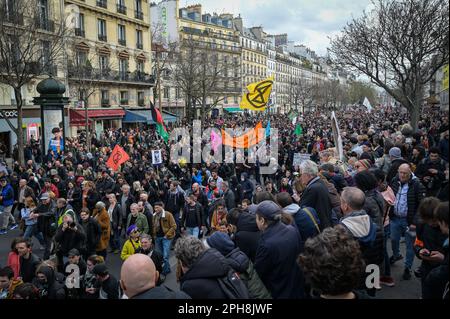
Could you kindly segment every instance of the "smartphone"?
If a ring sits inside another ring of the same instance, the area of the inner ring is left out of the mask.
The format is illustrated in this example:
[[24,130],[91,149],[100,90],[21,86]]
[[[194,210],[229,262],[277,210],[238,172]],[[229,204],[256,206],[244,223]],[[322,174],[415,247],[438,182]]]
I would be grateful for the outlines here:
[[429,257],[431,254],[431,252],[427,252],[429,253],[423,253],[420,255],[427,257]]

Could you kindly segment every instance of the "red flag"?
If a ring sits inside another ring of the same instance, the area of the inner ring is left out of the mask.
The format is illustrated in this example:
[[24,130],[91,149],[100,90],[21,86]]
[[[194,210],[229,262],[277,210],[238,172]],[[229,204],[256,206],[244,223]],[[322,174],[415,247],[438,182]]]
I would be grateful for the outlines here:
[[106,163],[108,167],[113,169],[116,172],[121,165],[122,164],[130,159],[129,155],[125,152],[123,148],[118,145],[116,145],[107,162]]

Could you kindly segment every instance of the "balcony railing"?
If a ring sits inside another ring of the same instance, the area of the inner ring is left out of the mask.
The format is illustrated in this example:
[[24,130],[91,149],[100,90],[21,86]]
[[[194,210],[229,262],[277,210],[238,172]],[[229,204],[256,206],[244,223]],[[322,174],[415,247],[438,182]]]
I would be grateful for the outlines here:
[[135,10],[135,18],[137,19],[144,20],[144,16],[142,11],[139,11]]
[[101,106],[104,107],[110,107],[110,103],[109,99],[102,99],[101,102]]
[[117,12],[123,14],[125,14],[126,16],[127,12],[127,7],[123,5],[119,4],[117,4]]
[[129,101],[128,99],[120,99],[120,104],[123,105],[128,105]]
[[143,47],[143,43],[137,43],[136,46],[137,49],[141,49],[142,51]]
[[136,71],[132,72],[126,71],[119,71],[108,69],[99,69],[89,68],[88,70],[84,70],[78,66],[73,65],[69,67],[69,77],[76,81],[76,79],[85,79],[109,82],[115,82],[122,81],[152,85],[155,83],[155,79],[153,76],[143,72]]
[[76,36],[85,37],[85,30],[84,30],[80,28],[76,28],[75,30],[75,34]]
[[97,4],[98,7],[101,7],[106,9],[107,7],[107,1],[105,0],[97,0],[96,4]]
[[98,36],[98,40],[100,41],[107,42],[107,37],[108,36],[99,34]]
[[118,41],[119,45],[126,46],[126,40],[124,39],[118,39]]
[[43,19],[39,17],[36,17],[35,23],[37,28],[40,29],[45,30],[50,32],[54,32],[55,28],[54,21],[46,19]]

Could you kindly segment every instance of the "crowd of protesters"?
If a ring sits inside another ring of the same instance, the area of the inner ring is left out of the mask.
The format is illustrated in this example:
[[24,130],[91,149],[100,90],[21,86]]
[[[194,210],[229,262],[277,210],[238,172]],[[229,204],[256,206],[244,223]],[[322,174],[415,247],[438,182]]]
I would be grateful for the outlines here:
[[[270,175],[261,175],[261,164],[249,162],[247,151],[241,164],[201,162],[200,164],[170,161],[170,146],[178,141],[164,142],[152,128],[110,129],[91,137],[91,151],[87,150],[86,135],[66,139],[64,152],[41,153],[39,143],[30,143],[25,150],[26,165],[15,164],[0,173],[0,235],[19,227],[23,235],[12,242],[7,264],[0,269],[0,298],[33,299],[88,299],[209,298],[275,298],[371,298],[381,286],[365,286],[366,265],[378,265],[381,270],[380,284],[393,287],[398,279],[391,276],[391,265],[404,260],[402,280],[411,280],[412,274],[421,278],[422,298],[448,298],[448,114],[432,109],[424,110],[416,132],[407,123],[407,115],[399,110],[379,108],[369,113],[358,110],[337,113],[343,144],[345,160],[337,158],[330,117],[319,113],[306,113],[296,118],[303,130],[302,136],[295,134],[295,124],[285,115],[228,115],[207,121],[218,128],[239,126],[252,129],[259,121],[279,130],[277,169]],[[123,147],[131,158],[116,172],[105,165],[116,144]],[[119,254],[124,263],[119,279],[108,270],[107,262],[109,254]],[[172,291],[163,284],[170,271],[175,266],[180,291]],[[163,164],[153,166],[151,150],[162,150]],[[294,167],[294,153],[310,154],[310,159]],[[68,285],[66,279],[74,277],[74,267],[81,283],[78,289]],[[405,238],[406,256],[400,254],[401,237]],[[176,256],[177,265],[169,265],[171,249]],[[422,261],[420,268],[413,269],[414,257]],[[176,125],[192,129],[192,124],[181,121]],[[32,237],[36,238],[41,247],[32,247]],[[43,258],[37,257],[37,249],[42,249]]]

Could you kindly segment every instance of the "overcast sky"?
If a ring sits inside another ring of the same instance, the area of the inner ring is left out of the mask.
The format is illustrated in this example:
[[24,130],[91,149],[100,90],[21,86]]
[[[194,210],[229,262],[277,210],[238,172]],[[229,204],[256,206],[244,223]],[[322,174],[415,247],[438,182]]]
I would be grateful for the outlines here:
[[232,13],[236,15],[240,13],[244,21],[245,27],[259,26],[263,26],[265,31],[271,34],[288,33],[288,39],[294,41],[299,44],[304,44],[312,49],[320,55],[326,55],[326,49],[329,43],[329,38],[339,33],[343,26],[353,17],[359,17],[365,9],[369,8],[370,4],[370,0],[180,0],[180,7],[197,3],[201,3],[203,7],[203,13]]

